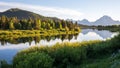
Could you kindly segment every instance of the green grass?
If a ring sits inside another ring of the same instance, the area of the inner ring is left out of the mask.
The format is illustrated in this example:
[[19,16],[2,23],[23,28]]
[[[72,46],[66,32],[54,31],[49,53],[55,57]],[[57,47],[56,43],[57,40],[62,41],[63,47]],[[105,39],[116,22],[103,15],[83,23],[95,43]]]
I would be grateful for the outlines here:
[[[119,52],[115,54],[114,53],[109,56],[104,57],[100,59],[92,60],[92,61],[87,63],[83,63],[83,65],[79,66],[78,67],[81,68],[119,68],[120,66],[120,52]],[[76,68],[77,68],[77,67],[76,67]]]

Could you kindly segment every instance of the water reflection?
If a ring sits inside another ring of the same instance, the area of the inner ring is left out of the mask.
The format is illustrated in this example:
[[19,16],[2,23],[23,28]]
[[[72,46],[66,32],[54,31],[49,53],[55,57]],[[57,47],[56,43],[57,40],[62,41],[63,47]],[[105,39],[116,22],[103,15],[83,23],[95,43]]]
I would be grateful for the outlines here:
[[100,37],[104,39],[109,38],[113,35],[117,33],[113,32],[111,32],[107,30],[103,30],[91,29],[84,29],[86,30],[82,30],[82,33],[85,35],[91,32],[95,33],[100,36]]
[[15,45],[22,43],[27,43],[28,41],[29,45],[31,45],[33,41],[34,42],[36,43],[34,45],[39,43],[39,42],[44,40],[45,41],[50,42],[52,40],[61,39],[59,40],[64,41],[66,39],[70,40],[74,37],[76,37],[76,40],[78,35],[78,34],[71,35],[65,34],[67,35],[61,35],[47,36],[42,36],[28,37],[14,38],[0,38],[1,46],[7,46],[7,43],[13,44],[17,44]]
[[102,31],[89,29],[83,29],[81,33],[74,35],[63,35],[47,36],[40,36],[30,37],[14,38],[0,38],[0,60],[3,60],[4,59],[8,61],[9,63],[12,62],[12,59],[17,52],[23,49],[28,48],[32,46],[39,45],[53,45],[57,43],[58,41],[59,43],[66,42],[79,42],[83,41],[96,40],[105,40],[109,38],[113,37],[118,34],[116,33],[115,33],[105,30],[100,30]]

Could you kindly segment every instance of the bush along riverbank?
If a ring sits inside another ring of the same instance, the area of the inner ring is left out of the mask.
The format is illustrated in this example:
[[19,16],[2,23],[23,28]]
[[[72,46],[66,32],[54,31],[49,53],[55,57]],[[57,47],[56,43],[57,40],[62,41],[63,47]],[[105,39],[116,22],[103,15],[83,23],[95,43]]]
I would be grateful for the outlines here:
[[[119,43],[120,38],[120,34],[109,40],[103,41],[90,41],[86,42],[66,43],[68,42],[60,44],[58,43],[52,46],[48,46],[32,47],[28,49],[24,50],[20,52],[14,57],[13,64],[11,65],[9,65],[13,68],[34,68],[32,67],[39,68],[119,68],[120,66],[120,51],[119,53],[120,47],[120,41]],[[5,67],[5,64],[4,65]]]

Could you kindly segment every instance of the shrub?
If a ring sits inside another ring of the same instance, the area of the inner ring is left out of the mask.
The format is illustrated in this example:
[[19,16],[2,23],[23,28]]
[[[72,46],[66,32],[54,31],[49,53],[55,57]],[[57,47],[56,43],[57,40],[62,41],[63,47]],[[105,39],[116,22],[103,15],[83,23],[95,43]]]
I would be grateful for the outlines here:
[[62,46],[58,46],[60,47],[55,50],[56,51],[51,52],[51,56],[55,59],[54,65],[61,68],[65,68],[70,65],[72,64],[76,65],[82,63],[84,59],[85,61],[86,57],[86,53],[85,48],[81,46],[82,47],[76,46],[78,47],[73,46],[69,46],[69,43],[67,47],[67,45],[65,46],[66,45]]
[[35,53],[30,53],[22,55],[18,55],[14,58],[13,65],[14,68],[52,68],[53,62],[54,61],[49,55],[44,53],[34,52]]
[[8,64],[5,60],[1,60],[0,63],[0,68],[12,68],[12,65]]

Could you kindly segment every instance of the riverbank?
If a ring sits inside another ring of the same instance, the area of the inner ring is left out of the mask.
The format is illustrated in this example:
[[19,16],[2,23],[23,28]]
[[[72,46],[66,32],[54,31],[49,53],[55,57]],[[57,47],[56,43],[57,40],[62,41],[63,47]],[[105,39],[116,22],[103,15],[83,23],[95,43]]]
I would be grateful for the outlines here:
[[13,37],[17,38],[20,37],[31,37],[43,35],[44,36],[48,36],[57,35],[70,34],[77,34],[81,31],[72,31],[58,30],[0,30],[0,38]]
[[120,29],[120,25],[116,25],[104,26],[98,25],[100,26],[91,26],[83,25],[79,25],[81,29],[93,29],[104,30],[108,30],[112,32],[119,32],[120,31],[119,27]]
[[20,67],[23,68],[27,68],[27,67],[31,68],[36,66],[36,68],[41,68],[39,67],[46,68],[111,68],[111,67],[115,68],[119,67],[120,58],[119,60],[120,55],[119,51],[120,47],[119,42],[120,38],[120,34],[109,40],[103,41],[92,41],[84,42],[78,43],[80,42],[72,43],[64,43],[60,44],[58,43],[52,46],[48,47],[49,46],[34,47],[24,50],[18,53],[14,58],[13,63],[13,67],[16,68]]

